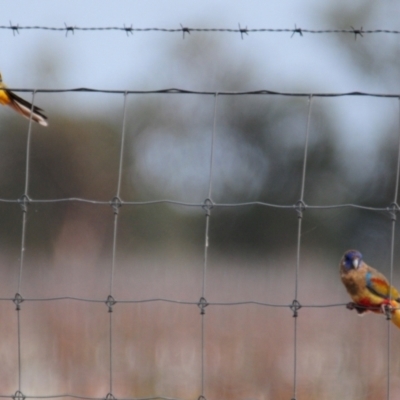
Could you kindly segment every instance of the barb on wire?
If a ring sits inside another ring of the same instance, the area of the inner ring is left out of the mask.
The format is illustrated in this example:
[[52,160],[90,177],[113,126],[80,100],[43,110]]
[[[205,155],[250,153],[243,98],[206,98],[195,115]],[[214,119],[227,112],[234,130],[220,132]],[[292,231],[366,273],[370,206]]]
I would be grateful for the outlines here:
[[71,33],[74,34],[76,28],[72,26],[67,26],[66,22],[65,24],[64,22],[65,28],[65,32],[66,32],[65,36],[67,37],[69,32],[73,32]]
[[244,37],[243,36],[244,34],[249,35],[248,31],[247,26],[245,28],[241,28],[240,23],[238,24],[241,37],[242,41]]
[[180,23],[182,34],[182,38],[185,39],[185,33],[191,34],[190,33],[190,29],[187,27],[185,27],[181,24]]
[[303,32],[302,29],[297,27],[295,23],[295,27],[292,32],[293,32],[291,36],[291,38],[297,33],[301,36],[303,36]]
[[133,28],[132,23],[130,27],[126,27],[124,23],[124,29],[128,37],[129,37],[129,34],[133,35]]
[[9,21],[10,27],[11,31],[12,29],[13,35],[14,36],[16,35],[14,34],[19,34],[19,27],[17,23],[17,25],[13,25],[11,21]]
[[356,29],[353,27],[351,27],[353,31],[354,35],[354,39],[356,40],[358,35],[362,37],[363,37],[363,27],[359,28],[361,29]]

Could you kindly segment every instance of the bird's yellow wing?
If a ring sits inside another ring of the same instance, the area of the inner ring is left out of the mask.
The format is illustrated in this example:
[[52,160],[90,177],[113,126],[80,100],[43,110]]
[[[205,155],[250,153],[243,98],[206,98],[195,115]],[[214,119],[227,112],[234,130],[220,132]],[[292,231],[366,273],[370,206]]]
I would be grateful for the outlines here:
[[1,81],[0,83],[0,104],[3,105],[8,105],[11,103],[10,92]]
[[399,300],[399,293],[395,287],[390,286],[387,280],[382,274],[369,271],[365,276],[366,280],[366,287],[373,293],[378,296],[383,298],[387,298],[391,297],[392,299]]
[[1,73],[0,76],[0,105],[7,105],[23,116],[28,119],[32,118],[32,120],[44,126],[48,126],[47,117],[42,109],[30,103],[9,90],[2,80]]

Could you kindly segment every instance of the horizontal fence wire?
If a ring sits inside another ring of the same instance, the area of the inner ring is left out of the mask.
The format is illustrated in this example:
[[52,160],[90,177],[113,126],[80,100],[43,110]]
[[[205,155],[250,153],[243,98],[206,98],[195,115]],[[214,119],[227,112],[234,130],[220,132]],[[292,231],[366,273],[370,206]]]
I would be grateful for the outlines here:
[[64,26],[54,27],[56,26],[21,26],[10,21],[9,25],[1,25],[0,30],[11,31],[14,36],[22,31],[27,30],[62,32],[67,36],[76,32],[89,32],[114,31],[126,33],[127,36],[137,33],[155,32],[166,33],[181,33],[184,39],[186,34],[197,33],[227,33],[240,34],[241,40],[246,35],[253,33],[281,33],[290,34],[290,37],[297,35],[302,37],[306,34],[349,34],[356,38],[364,35],[377,34],[400,34],[400,30],[384,29],[367,29],[350,27],[346,29],[302,29],[296,25],[292,28],[254,28],[242,27],[239,23],[237,28],[196,28],[181,24],[180,27],[173,28],[151,27],[142,28],[133,26],[133,24],[120,26],[86,27],[81,27],[64,23]]
[[[24,396],[19,398],[16,396],[12,396],[13,399],[21,400],[26,399],[41,399],[64,398],[74,398],[78,399],[97,400],[117,400],[112,397],[96,397],[84,396],[68,393],[63,393],[65,394],[49,395],[36,396],[22,395]],[[163,400],[185,400],[180,398],[160,396],[152,396],[150,397],[118,397],[118,400],[158,400],[156,399]],[[0,398],[11,398],[11,396],[4,395],[0,395]]]
[[[325,210],[344,208],[351,208],[379,212],[386,211],[392,213],[393,211],[393,204],[391,204],[386,207],[377,207],[348,203],[343,204],[323,205],[311,205],[303,204],[304,209]],[[159,200],[137,201],[127,201],[121,200],[118,206],[147,206],[161,204],[167,204],[188,207],[201,208],[202,210],[205,206],[205,203],[195,203],[166,199],[161,199]],[[288,204],[288,205],[268,203],[260,201],[248,201],[250,202],[228,203],[219,203],[213,202],[211,207],[220,208],[247,207],[254,206],[260,206],[274,208],[293,210],[297,210],[299,206],[298,204]],[[114,200],[107,201],[105,200],[97,200],[72,197],[71,198],[49,199],[27,199],[28,204],[62,203],[69,202],[86,203],[96,205],[109,205],[114,206]],[[0,198],[0,203],[7,203],[22,204],[22,199],[4,199]]]
[[[199,306],[199,301],[185,301],[163,298],[155,298],[131,300],[119,300],[115,298],[115,304],[129,304],[148,303],[161,302],[185,305],[190,305]],[[35,302],[58,301],[74,301],[92,303],[107,303],[107,300],[103,299],[94,299],[70,296],[63,296],[61,297],[35,298],[23,298],[22,302]],[[207,302],[207,306],[229,306],[252,305],[281,308],[291,308],[293,304],[279,304],[255,301],[224,302],[214,302]],[[346,305],[349,303],[332,303],[330,304],[301,304],[301,308],[320,308],[341,307]],[[5,298],[0,298],[0,301],[15,301],[15,298],[7,297]]]
[[233,96],[256,95],[267,95],[289,97],[304,97],[309,98],[310,96],[315,97],[328,98],[357,96],[366,97],[391,98],[400,98],[400,93],[379,93],[355,91],[353,92],[322,93],[300,92],[293,92],[275,91],[264,89],[249,91],[201,91],[176,88],[172,88],[153,90],[121,90],[105,89],[83,88],[57,89],[43,89],[21,88],[8,87],[7,89],[17,92],[38,93],[72,93],[79,92],[113,94],[138,94],[142,95],[161,94],[184,94],[216,96]]

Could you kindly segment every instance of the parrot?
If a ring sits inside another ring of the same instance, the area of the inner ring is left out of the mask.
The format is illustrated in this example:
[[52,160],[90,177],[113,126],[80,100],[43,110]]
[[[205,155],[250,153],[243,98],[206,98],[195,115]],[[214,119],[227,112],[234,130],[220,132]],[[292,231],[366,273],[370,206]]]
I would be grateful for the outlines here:
[[364,262],[361,253],[357,250],[352,249],[345,252],[340,262],[339,266],[341,279],[349,294],[352,300],[346,307],[351,310],[355,309],[360,316],[366,312],[371,311],[375,313],[382,313],[390,317],[391,321],[400,329],[400,295],[396,288],[390,285],[388,281],[384,275]]
[[32,120],[38,123],[43,126],[48,126],[47,117],[42,109],[30,103],[24,99],[18,96],[13,92],[7,88],[2,79],[2,75],[0,73],[0,105],[7,105],[12,108],[18,113],[28,119],[32,118]]

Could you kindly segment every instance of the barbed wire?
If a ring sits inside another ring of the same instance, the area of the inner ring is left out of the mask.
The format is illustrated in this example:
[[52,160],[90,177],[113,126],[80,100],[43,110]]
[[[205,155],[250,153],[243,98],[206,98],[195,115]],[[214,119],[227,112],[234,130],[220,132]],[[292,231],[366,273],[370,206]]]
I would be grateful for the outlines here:
[[169,33],[182,33],[183,40],[186,34],[197,33],[227,33],[240,34],[242,40],[244,36],[253,33],[288,33],[292,37],[296,34],[302,38],[305,34],[351,34],[355,38],[370,34],[400,34],[400,30],[384,29],[367,29],[350,27],[346,29],[302,29],[295,24],[294,28],[254,28],[242,27],[239,22],[238,28],[195,28],[180,24],[180,27],[174,28],[148,27],[142,28],[133,26],[133,24],[120,26],[81,27],[64,23],[64,26],[55,27],[49,26],[21,26],[10,21],[8,25],[1,25],[0,30],[11,30],[14,36],[24,30],[30,30],[64,32],[66,37],[69,33],[73,34],[76,32],[87,32],[112,31],[123,32],[128,36],[138,33],[154,32]]

